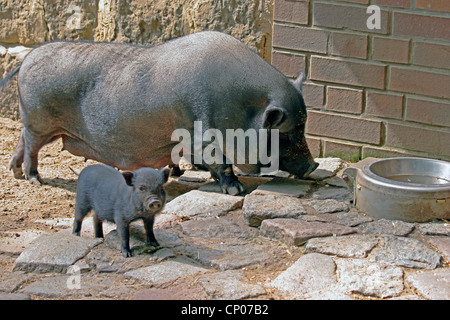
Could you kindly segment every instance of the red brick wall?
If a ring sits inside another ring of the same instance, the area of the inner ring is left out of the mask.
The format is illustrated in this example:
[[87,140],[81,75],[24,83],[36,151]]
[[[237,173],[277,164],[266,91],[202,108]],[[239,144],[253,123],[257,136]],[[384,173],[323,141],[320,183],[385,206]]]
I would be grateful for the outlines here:
[[[274,0],[273,45],[272,64],[288,76],[295,77],[301,70],[308,76],[303,92],[308,109],[308,117],[306,129],[308,142],[315,156],[337,156],[347,159],[355,160],[371,156],[380,157],[411,155],[450,160],[450,0],[300,0],[296,1]],[[381,10],[381,28],[369,30],[366,23],[371,14],[366,13],[368,5],[378,5]]]

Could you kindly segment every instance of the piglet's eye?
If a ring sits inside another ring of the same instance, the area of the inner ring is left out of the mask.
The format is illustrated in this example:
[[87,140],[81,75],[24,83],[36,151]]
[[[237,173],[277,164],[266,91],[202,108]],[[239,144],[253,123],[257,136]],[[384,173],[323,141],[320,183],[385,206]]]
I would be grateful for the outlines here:
[[140,186],[139,189],[141,191],[145,191],[146,189],[146,187],[144,186]]

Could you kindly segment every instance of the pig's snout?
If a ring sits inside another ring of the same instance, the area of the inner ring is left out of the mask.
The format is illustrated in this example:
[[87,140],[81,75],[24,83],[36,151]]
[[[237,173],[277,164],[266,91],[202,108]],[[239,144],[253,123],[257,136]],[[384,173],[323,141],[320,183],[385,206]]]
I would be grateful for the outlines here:
[[157,211],[161,209],[162,207],[162,202],[158,199],[151,199],[148,203],[148,209],[151,211]]
[[303,174],[303,178],[305,178],[309,176],[309,174],[311,174],[319,165],[319,164],[313,161],[311,162],[309,162],[309,167],[305,173]]
[[293,161],[291,160],[281,159],[280,165],[280,169],[288,172],[295,175],[297,179],[298,178],[303,179],[307,177],[317,168],[319,164],[315,162],[313,158],[311,157],[307,161],[301,162],[295,160]]

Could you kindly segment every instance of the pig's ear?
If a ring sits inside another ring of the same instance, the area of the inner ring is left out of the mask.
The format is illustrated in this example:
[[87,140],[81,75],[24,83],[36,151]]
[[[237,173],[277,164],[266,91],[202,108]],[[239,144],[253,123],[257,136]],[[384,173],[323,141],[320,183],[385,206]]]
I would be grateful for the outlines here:
[[164,182],[167,182],[172,170],[172,169],[165,167],[158,170],[161,172],[163,176]]
[[132,181],[134,174],[133,172],[129,171],[126,171],[122,172],[122,174],[127,184],[127,185],[132,186],[133,186],[133,182]]
[[268,106],[265,111],[263,115],[263,128],[266,129],[279,129],[283,126],[282,125],[286,118],[287,111],[283,108],[278,107],[274,106]]
[[304,81],[305,81],[306,77],[304,72],[301,72],[298,77],[294,80],[292,82],[295,88],[301,93],[302,93],[302,89]]

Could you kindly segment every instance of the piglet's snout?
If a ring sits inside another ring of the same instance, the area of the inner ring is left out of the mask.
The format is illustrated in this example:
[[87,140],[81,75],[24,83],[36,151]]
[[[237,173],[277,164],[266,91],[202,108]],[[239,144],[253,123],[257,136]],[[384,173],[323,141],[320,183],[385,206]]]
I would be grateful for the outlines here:
[[155,198],[153,198],[148,201],[148,209],[151,211],[157,211],[161,209],[162,207],[162,203],[159,199]]

